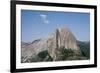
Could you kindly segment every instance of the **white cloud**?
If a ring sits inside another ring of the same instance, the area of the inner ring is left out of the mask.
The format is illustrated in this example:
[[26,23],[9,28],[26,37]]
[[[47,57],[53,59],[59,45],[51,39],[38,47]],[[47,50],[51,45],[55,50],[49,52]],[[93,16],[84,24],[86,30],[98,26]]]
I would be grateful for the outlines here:
[[41,18],[46,19],[47,17],[48,16],[44,14],[40,14]]
[[48,18],[47,20],[47,15],[43,14],[40,14],[40,16],[44,23],[48,24],[49,22]]

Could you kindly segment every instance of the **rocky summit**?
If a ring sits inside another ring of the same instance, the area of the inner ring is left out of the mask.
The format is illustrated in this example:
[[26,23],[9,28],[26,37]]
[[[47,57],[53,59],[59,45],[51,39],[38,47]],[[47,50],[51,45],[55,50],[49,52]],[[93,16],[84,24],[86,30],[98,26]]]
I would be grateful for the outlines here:
[[71,31],[67,28],[57,28],[54,32],[49,35],[48,36],[48,37],[40,39],[34,40],[33,42],[26,45],[25,46],[26,42],[23,47],[23,43],[22,42],[21,53],[21,61],[22,63],[31,62],[35,62],[50,61],[54,61],[69,60],[78,60],[85,59],[87,58],[83,56],[79,46],[77,45],[77,41],[75,37]]

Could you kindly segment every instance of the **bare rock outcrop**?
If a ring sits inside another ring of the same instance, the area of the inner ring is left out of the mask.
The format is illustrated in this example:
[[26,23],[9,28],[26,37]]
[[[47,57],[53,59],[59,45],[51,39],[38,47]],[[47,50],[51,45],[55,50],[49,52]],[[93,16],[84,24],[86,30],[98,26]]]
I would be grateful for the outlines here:
[[79,55],[80,53],[81,55],[81,51],[77,44],[76,39],[72,32],[67,28],[57,28],[56,31],[49,35],[47,38],[38,40],[39,41],[33,41],[31,44],[24,47],[22,47],[22,53],[21,51],[22,56],[21,54],[22,58],[22,62],[27,62],[25,61],[30,62],[30,60],[31,58],[36,56],[39,52],[46,50],[47,50],[50,55],[53,59],[54,60],[59,60],[60,52],[61,47],[65,47],[64,48],[73,50],[73,52]]
[[58,51],[62,48],[60,47],[64,47],[64,48],[73,50],[75,54],[80,55],[81,53],[81,51],[77,44],[75,36],[73,35],[71,31],[67,28],[57,28],[59,29],[55,29],[57,30],[52,34],[50,38],[49,37],[47,41],[48,45],[47,43],[48,47],[48,51],[51,56],[51,58],[52,56],[54,60],[57,60],[60,54],[60,51]]

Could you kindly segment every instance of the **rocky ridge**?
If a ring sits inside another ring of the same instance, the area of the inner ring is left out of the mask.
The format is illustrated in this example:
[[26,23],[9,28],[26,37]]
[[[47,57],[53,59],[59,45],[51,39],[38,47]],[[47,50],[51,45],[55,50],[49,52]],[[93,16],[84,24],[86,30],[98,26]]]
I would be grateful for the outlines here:
[[[70,50],[72,50],[68,52],[72,52],[71,51],[75,54],[72,56],[68,58],[71,59],[75,59],[76,57],[81,55],[82,54],[80,49],[78,45],[77,44],[76,38],[75,37],[71,31],[67,28],[58,28],[46,38],[44,39],[38,39],[29,44],[28,45],[21,48],[21,62],[30,62],[34,61],[32,62],[36,61],[36,62],[40,60],[41,61],[47,61],[45,60],[49,57],[52,58],[53,61],[57,61],[61,60],[62,54],[62,52],[61,52],[64,47],[65,51],[69,49]],[[42,60],[39,59],[37,55],[41,52],[44,51],[48,52],[43,55],[48,54],[48,56],[47,56]],[[66,54],[64,57],[64,58],[68,59]],[[83,57],[79,58],[82,59],[86,59]]]

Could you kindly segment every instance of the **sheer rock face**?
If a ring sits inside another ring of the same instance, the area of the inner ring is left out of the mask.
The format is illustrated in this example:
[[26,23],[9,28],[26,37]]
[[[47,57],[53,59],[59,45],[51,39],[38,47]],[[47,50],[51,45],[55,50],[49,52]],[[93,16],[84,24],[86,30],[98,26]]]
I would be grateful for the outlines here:
[[71,30],[70,32],[68,28],[59,28],[57,29],[56,29],[55,33],[52,34],[52,37],[47,40],[48,42],[48,47],[49,55],[50,53],[51,57],[55,58],[53,59],[55,60],[59,59],[56,57],[59,57],[60,51],[59,50],[61,46],[62,48],[62,46],[66,48],[66,49],[70,49],[74,51],[75,53],[79,55],[80,53],[81,55],[81,51],[79,47],[77,46],[76,39],[72,33]]
[[59,56],[60,50],[59,52],[60,47],[64,46],[66,49],[71,49],[75,52],[77,53],[75,54],[80,54],[81,52],[79,47],[77,46],[76,39],[72,33],[68,28],[59,28],[57,29],[56,30],[56,31],[50,35],[50,36],[45,39],[42,39],[37,42],[35,42],[27,46],[23,47],[22,48],[22,53],[23,61],[27,60],[33,56],[37,55],[39,52],[46,50],[48,50],[48,52],[53,59],[53,60],[57,60]]
[[58,32],[58,47],[63,46],[65,46],[65,48],[70,48],[74,50],[78,50],[78,46],[76,44],[76,39],[72,33],[67,29],[64,28],[60,29],[59,27]]

